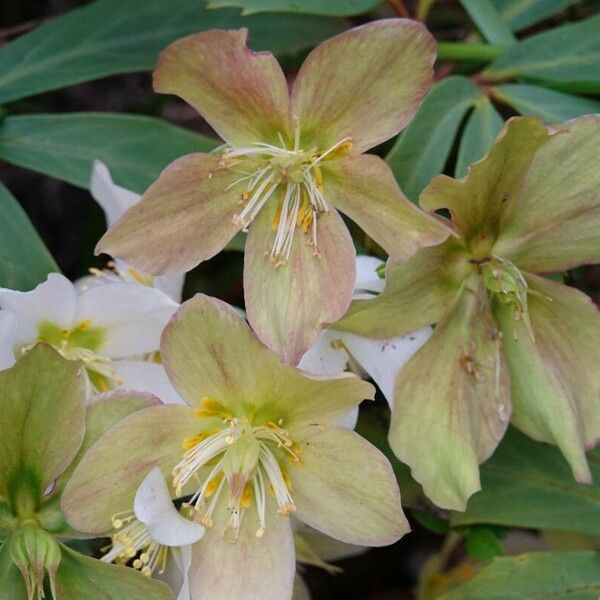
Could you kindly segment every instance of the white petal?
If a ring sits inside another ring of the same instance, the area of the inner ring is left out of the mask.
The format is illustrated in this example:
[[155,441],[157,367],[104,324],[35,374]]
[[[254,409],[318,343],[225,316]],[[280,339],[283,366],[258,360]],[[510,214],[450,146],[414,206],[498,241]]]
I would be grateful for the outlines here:
[[184,283],[185,281],[185,274],[176,274],[174,275],[168,275],[156,276],[154,279],[154,287],[164,292],[176,302],[181,302]]
[[105,328],[105,339],[99,353],[112,358],[128,357],[155,351],[159,346],[160,336],[164,327],[179,305],[162,292],[150,287],[133,283],[119,282],[96,286],[84,291],[80,298],[77,317],[77,321],[89,319],[91,326]]
[[100,160],[94,160],[90,186],[90,193],[102,208],[105,214],[108,228],[112,227],[127,209],[137,203],[141,196],[133,192],[123,188],[113,183],[109,170]]
[[[357,256],[356,263],[355,300],[358,294],[362,299],[365,295],[359,293],[363,291],[374,292],[378,293],[382,292],[385,286],[385,279],[378,276],[377,269],[385,263],[381,259],[371,256]],[[372,297],[366,294],[366,297]]]
[[165,404],[179,404],[186,405],[185,401],[179,396],[171,384],[164,368],[161,364],[149,361],[131,360],[114,360],[112,365],[117,375],[123,382],[118,387],[125,389],[148,392],[160,399]]
[[181,516],[173,504],[167,485],[160,468],[155,467],[148,474],[138,488],[134,502],[134,511],[137,518],[147,526],[153,539],[161,544],[169,546],[180,546],[195,543],[203,537],[205,529],[202,525],[193,522]]
[[372,377],[391,406],[393,402],[393,392],[395,379],[402,366],[409,360],[429,338],[433,330],[429,326],[399,337],[386,340],[376,340],[364,338],[348,333],[339,333],[338,337],[342,339],[348,351],[366,372]]
[[14,345],[14,340],[17,324],[17,319],[15,314],[7,310],[0,310],[0,370],[6,369],[11,367],[15,364]]
[[74,286],[67,278],[60,274],[53,273],[48,276],[47,280],[28,292],[21,292],[0,287],[0,308],[12,311],[17,316],[17,326],[14,340],[16,345],[20,345],[36,341],[38,337],[38,325],[43,322],[49,322],[61,328],[70,329],[73,325],[76,312],[77,295]]
[[344,371],[349,357],[347,353],[341,348],[334,348],[332,345],[333,340],[340,337],[340,333],[327,330],[323,330],[318,336],[316,341],[307,351],[302,358],[298,366],[301,369],[309,373],[317,375],[330,374],[337,374]]
[[358,420],[359,412],[359,407],[357,406],[348,413],[348,414],[340,419],[337,424],[341,427],[352,430],[355,428]]
[[172,549],[173,560],[181,574],[181,586],[180,584],[177,600],[191,600],[191,594],[189,580],[189,571],[192,559],[192,553],[190,544],[185,546],[177,547]]

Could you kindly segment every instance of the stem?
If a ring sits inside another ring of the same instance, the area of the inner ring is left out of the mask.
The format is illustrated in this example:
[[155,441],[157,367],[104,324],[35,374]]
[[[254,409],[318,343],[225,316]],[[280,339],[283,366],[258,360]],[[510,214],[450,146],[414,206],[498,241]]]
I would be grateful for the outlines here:
[[456,42],[439,42],[437,46],[438,60],[446,60],[470,62],[489,62],[498,57],[506,50],[503,46],[478,43]]

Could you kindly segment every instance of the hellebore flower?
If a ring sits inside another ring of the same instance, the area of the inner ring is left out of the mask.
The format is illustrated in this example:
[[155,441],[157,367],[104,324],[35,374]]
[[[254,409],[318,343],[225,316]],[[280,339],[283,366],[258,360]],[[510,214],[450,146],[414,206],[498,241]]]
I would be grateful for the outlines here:
[[117,282],[91,287],[79,293],[67,278],[59,274],[50,274],[45,282],[27,293],[0,287],[0,329],[6,328],[8,334],[0,339],[0,366],[11,366],[10,355],[17,358],[25,353],[38,342],[45,342],[51,345],[67,359],[83,360],[93,393],[140,381],[142,376],[152,378],[152,364],[140,361],[122,360],[158,350],[161,332],[178,305],[161,291],[134,283]]
[[[364,370],[377,384],[390,405],[392,405],[394,381],[399,370],[430,337],[432,330],[429,325],[418,330],[390,339],[370,339],[334,329],[326,329],[322,331],[314,344],[303,356],[298,367],[312,374],[330,374],[344,371],[348,363],[357,370]],[[378,270],[386,264],[374,256],[359,256],[356,260],[356,268],[357,274],[353,299],[367,300],[375,297],[385,288],[385,280],[379,277]]]
[[44,581],[47,577],[54,600],[80,600],[100,596],[107,599],[146,598],[153,600],[167,600],[172,597],[166,585],[152,581],[133,571],[112,566],[79,554],[61,543],[56,537],[81,537],[69,528],[59,508],[60,498],[66,482],[84,451],[118,418],[155,402],[151,397],[138,394],[134,399],[123,391],[112,401],[96,400],[87,416],[85,409],[85,376],[80,362],[66,360],[48,345],[38,344],[13,367],[0,372],[0,530],[0,600],[40,600],[44,595]]
[[431,83],[435,43],[424,27],[413,21],[392,18],[361,26],[329,39],[312,51],[302,66],[290,92],[283,72],[271,53],[250,51],[246,46],[247,31],[212,30],[181,39],[163,51],[153,77],[156,92],[176,94],[196,108],[226,143],[213,154],[192,153],[170,164],[137,204],[101,239],[96,251],[112,254],[148,272],[158,274],[184,272],[217,254],[239,230],[248,231],[245,256],[244,279],[247,316],[257,336],[288,363],[295,365],[315,339],[321,326],[341,318],[350,303],[354,281],[354,246],[337,209],[346,214],[399,261],[409,257],[420,247],[441,243],[449,233],[435,218],[420,211],[404,197],[386,163],[378,157],[361,153],[397,134],[412,118]]
[[141,410],[120,421],[99,440],[80,463],[63,496],[62,506],[71,525],[93,535],[110,529],[112,515],[132,503],[137,487],[147,472],[156,465],[173,477],[174,497],[187,496],[186,506],[195,519],[207,528],[204,537],[193,546],[189,576],[192,599],[290,599],[295,568],[291,515],[319,530],[348,543],[373,546],[393,543],[408,530],[392,468],[384,456],[355,432],[337,427],[336,422],[366,397],[372,397],[374,387],[347,373],[334,378],[311,376],[281,363],[276,355],[261,344],[231,306],[199,294],[182,306],[165,329],[160,347],[166,370],[175,388],[190,406],[162,406]]
[[547,128],[534,118],[511,118],[486,157],[471,167],[467,176],[460,180],[438,175],[421,194],[420,205],[429,210],[448,209],[458,236],[435,248],[422,249],[405,264],[388,263],[386,291],[372,301],[357,301],[336,327],[362,336],[381,337],[400,335],[429,323],[438,323],[430,339],[404,367],[396,381],[389,441],[397,456],[412,467],[413,474],[430,498],[442,507],[464,510],[467,499],[480,488],[478,464],[487,459],[500,441],[512,417],[512,423],[533,439],[558,445],[579,482],[591,480],[584,449],[595,445],[600,436],[600,315],[591,300],[581,292],[540,276],[600,260],[600,169],[596,163],[600,132],[600,118],[592,115]]

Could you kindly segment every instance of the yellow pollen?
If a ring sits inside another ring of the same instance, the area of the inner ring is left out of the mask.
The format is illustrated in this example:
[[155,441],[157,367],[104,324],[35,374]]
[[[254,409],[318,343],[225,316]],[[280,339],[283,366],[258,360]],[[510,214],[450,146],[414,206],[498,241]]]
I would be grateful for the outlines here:
[[213,495],[217,489],[223,477],[223,473],[220,473],[210,481],[207,485],[205,493],[207,497],[209,497]]
[[353,145],[352,141],[349,139],[342,143],[325,157],[328,159],[335,159],[344,157],[348,155],[352,149]]
[[92,325],[92,321],[89,319],[84,319],[86,320],[82,320],[77,326],[77,330],[78,328],[81,332],[86,331],[90,329]]
[[217,416],[223,419],[231,419],[232,415],[216,400],[206,396],[201,399],[199,407],[194,410],[194,415],[200,418]]
[[247,484],[244,489],[241,500],[240,504],[242,508],[247,508],[251,505],[252,501],[253,495],[252,491],[249,485]]

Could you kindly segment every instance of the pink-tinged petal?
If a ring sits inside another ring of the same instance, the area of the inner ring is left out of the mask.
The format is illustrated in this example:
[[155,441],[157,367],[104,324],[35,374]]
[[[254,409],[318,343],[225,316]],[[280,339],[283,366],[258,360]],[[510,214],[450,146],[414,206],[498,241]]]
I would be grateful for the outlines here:
[[528,435],[538,440],[555,444],[561,449],[572,469],[576,480],[589,482],[591,478],[585,455],[585,447],[595,445],[600,438],[600,317],[596,307],[586,295],[579,291],[537,276],[527,275],[528,285],[537,293],[528,295],[528,309],[535,341],[521,320],[516,320],[509,305],[496,305],[495,311],[503,332],[503,347],[510,372],[513,402],[513,423]]
[[238,539],[233,543],[231,531],[224,535],[225,520],[230,516],[222,499],[214,512],[215,523],[206,533],[203,539],[192,547],[193,557],[189,577],[192,600],[280,600],[291,598],[295,568],[295,555],[293,535],[289,517],[279,515],[269,497],[267,504],[267,519],[263,537],[257,537],[256,532],[260,526],[254,505],[248,508],[244,514]]
[[258,142],[279,143],[278,133],[289,139],[290,122],[289,115],[289,92],[284,74],[274,56],[268,52],[252,52],[246,45],[248,30],[244,28],[236,31],[212,30],[183,38],[171,44],[161,53],[158,64],[154,72],[154,88],[156,92],[178,95],[196,109],[225,141],[234,146],[244,146]]
[[80,532],[92,534],[104,534],[111,530],[111,517],[115,514],[132,508],[138,486],[153,467],[159,466],[167,478],[182,456],[182,440],[196,434],[198,429],[198,421],[189,407],[170,405],[166,406],[155,406],[136,411],[113,426],[93,445],[80,462],[66,486],[62,498],[61,507],[70,525]]
[[453,308],[437,325],[430,339],[404,367],[396,380],[392,418],[389,433],[390,446],[398,458],[410,466],[413,477],[422,484],[426,495],[439,507],[464,511],[469,497],[480,489],[479,464],[489,457],[503,436],[508,424],[511,412],[509,379],[499,343],[499,335],[485,293],[476,277],[466,283]]
[[232,221],[239,208],[238,203],[243,190],[233,184],[241,175],[221,166],[219,157],[200,153],[185,156],[171,163],[161,174],[159,178],[146,192],[139,203],[130,208],[116,224],[101,239],[96,248],[97,253],[104,252],[121,259],[141,270],[152,274],[183,273],[218,253],[233,237],[239,228]]
[[352,139],[353,151],[360,153],[392,137],[405,127],[414,115],[432,82],[435,56],[435,41],[424,26],[417,22],[403,19],[388,19],[373,22],[350,30],[325,41],[312,51],[300,69],[292,90],[292,113],[300,122],[302,142],[305,147],[317,146],[325,150],[348,136]]
[[336,539],[353,544],[372,546],[381,546],[393,543],[411,529],[402,511],[399,490],[391,465],[382,453],[355,432],[342,429],[329,429],[310,437],[302,443],[302,462],[295,468],[289,468],[288,473],[292,483],[292,495],[297,508],[295,515],[298,519]]
[[306,235],[297,227],[289,262],[277,268],[269,257],[274,236],[272,225],[276,203],[262,209],[249,230],[246,248],[244,271],[244,285],[248,320],[259,338],[279,355],[285,363],[294,365],[298,364],[303,355],[316,339],[322,327],[340,318],[347,309],[352,297],[355,278],[355,250],[347,228],[335,209],[320,216],[317,222],[317,235],[319,256],[315,255],[312,247],[308,245]]
[[324,192],[328,201],[354,221],[388,253],[393,260],[405,261],[421,247],[439,245],[450,235],[450,229],[441,220],[424,212],[408,200],[399,188],[389,167],[380,157],[369,155],[364,155],[323,162]]

